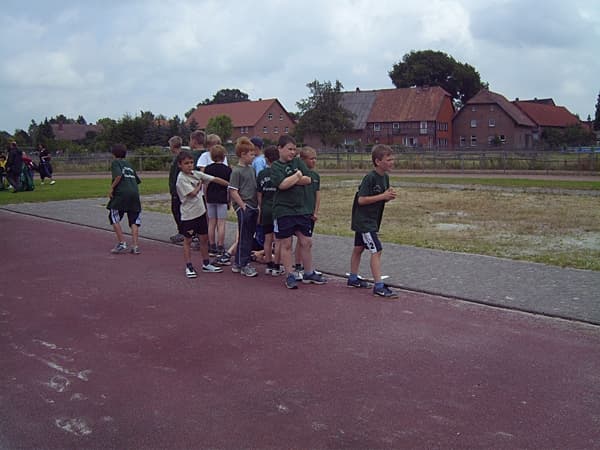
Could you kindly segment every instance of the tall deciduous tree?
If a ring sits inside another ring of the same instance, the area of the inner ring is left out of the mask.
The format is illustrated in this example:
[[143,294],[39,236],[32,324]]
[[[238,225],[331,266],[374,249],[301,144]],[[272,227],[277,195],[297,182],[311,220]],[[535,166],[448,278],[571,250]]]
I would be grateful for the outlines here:
[[205,105],[210,104],[216,104],[231,103],[249,101],[249,95],[237,89],[222,89],[215,93],[212,100],[206,99],[201,104]]
[[340,103],[343,86],[337,79],[334,85],[329,81],[321,82],[315,80],[307,84],[310,91],[310,96],[296,103],[299,109],[300,117],[299,122],[295,129],[295,133],[299,139],[303,139],[306,135],[317,135],[324,146],[338,146],[341,142],[346,131],[352,130],[352,122],[353,114],[342,107]]
[[482,88],[487,88],[488,84],[481,81],[480,75],[471,65],[459,62],[444,52],[429,50],[413,51],[404,55],[402,61],[394,65],[389,75],[394,85],[398,88],[404,88],[416,86],[439,86],[445,89],[452,97],[457,107],[462,106]]
[[207,134],[217,134],[221,138],[222,142],[226,142],[232,136],[233,128],[233,124],[232,120],[229,116],[225,115],[219,115],[209,119],[207,124],[206,129]]

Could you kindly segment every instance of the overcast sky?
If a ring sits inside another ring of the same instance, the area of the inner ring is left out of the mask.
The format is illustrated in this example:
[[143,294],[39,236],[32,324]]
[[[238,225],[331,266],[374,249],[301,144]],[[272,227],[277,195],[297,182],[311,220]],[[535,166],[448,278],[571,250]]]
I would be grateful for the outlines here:
[[0,12],[0,130],[27,129],[32,119],[37,122],[61,114],[75,118],[81,114],[90,123],[104,117],[119,119],[125,114],[136,115],[143,110],[170,117],[180,115],[223,88],[238,88],[254,99],[278,98],[288,111],[297,111],[296,102],[309,94],[306,84],[314,79],[342,82],[346,90],[393,88],[388,72],[410,50],[439,50],[475,67],[491,90],[506,96],[509,100],[550,97],[584,119],[593,114],[600,86],[600,0],[436,0],[424,1],[388,0],[305,0],[139,1],[3,0]]

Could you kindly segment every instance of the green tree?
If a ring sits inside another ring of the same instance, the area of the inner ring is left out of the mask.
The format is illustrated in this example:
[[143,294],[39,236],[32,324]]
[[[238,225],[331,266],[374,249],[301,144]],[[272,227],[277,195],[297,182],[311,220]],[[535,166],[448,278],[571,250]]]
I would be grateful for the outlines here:
[[595,108],[595,114],[593,124],[593,129],[597,131],[600,131],[600,93],[599,91]]
[[345,132],[352,130],[353,126],[352,121],[354,115],[342,107],[340,102],[342,95],[343,85],[337,79],[334,85],[329,81],[321,82],[314,80],[306,85],[310,91],[310,96],[297,102],[300,118],[295,130],[296,136],[301,140],[308,135],[318,136],[324,146],[338,146],[341,142]]
[[76,118],[76,123],[82,125],[86,125],[87,123],[85,119],[82,115],[79,115],[77,119]]
[[457,62],[454,58],[443,52],[430,50],[412,51],[404,55],[402,61],[394,65],[389,75],[394,85],[398,88],[404,88],[416,86],[439,86],[446,90],[452,97],[457,108],[462,106],[482,88],[487,88],[488,84],[481,81],[480,74],[469,64]]
[[206,99],[202,103],[198,104],[200,105],[231,103],[249,101],[249,95],[237,89],[222,89],[215,93],[212,100]]
[[233,124],[232,120],[229,116],[225,115],[218,115],[220,116],[215,116],[209,119],[206,128],[206,134],[217,134],[221,139],[224,143],[228,141],[232,135],[233,129]]

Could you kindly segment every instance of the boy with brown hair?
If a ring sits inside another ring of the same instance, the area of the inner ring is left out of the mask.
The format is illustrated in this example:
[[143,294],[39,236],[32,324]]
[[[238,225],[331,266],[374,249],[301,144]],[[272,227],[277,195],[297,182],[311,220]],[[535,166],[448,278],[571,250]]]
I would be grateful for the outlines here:
[[351,268],[347,283],[348,287],[367,288],[368,284],[358,277],[358,273],[361,256],[366,247],[371,254],[370,266],[374,282],[373,295],[389,298],[397,297],[397,294],[390,289],[382,282],[381,271],[381,261],[382,245],[377,235],[381,224],[385,203],[396,198],[396,191],[390,187],[388,172],[394,167],[394,157],[392,149],[386,145],[378,144],[373,147],[371,156],[375,169],[364,177],[355,196],[352,208],[351,228],[355,233],[354,246],[351,258]]
[[191,262],[191,244],[194,236],[198,234],[200,243],[200,250],[203,260],[202,271],[211,273],[222,272],[221,268],[210,264],[208,249],[208,225],[206,217],[206,210],[202,194],[203,183],[209,183],[214,182],[223,186],[228,186],[228,181],[194,170],[194,161],[192,155],[186,151],[181,151],[177,156],[176,161],[180,170],[176,183],[176,188],[181,204],[181,222],[180,229],[184,237],[184,258],[186,265],[185,273],[188,278],[196,278],[197,274]]
[[258,275],[256,269],[250,265],[251,255],[254,239],[254,235],[259,214],[259,208],[257,194],[256,174],[252,164],[256,150],[254,144],[246,137],[240,137],[236,143],[236,154],[239,159],[238,165],[234,167],[230,179],[229,192],[234,205],[238,221],[238,245],[235,257],[235,263],[232,267],[232,272],[238,272],[247,277],[254,277]]

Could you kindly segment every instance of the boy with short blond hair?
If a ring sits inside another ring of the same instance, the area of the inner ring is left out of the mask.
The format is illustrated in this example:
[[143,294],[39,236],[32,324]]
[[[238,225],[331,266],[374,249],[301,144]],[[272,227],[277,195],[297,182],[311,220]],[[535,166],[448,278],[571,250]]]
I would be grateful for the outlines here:
[[240,137],[236,143],[236,154],[239,159],[238,165],[233,168],[230,180],[229,191],[238,220],[238,245],[235,257],[235,263],[232,267],[232,272],[238,272],[247,277],[254,277],[258,275],[256,269],[250,265],[251,255],[259,210],[255,170],[252,165],[256,150],[254,144],[246,137]]
[[394,157],[392,149],[386,145],[378,144],[373,147],[371,156],[375,168],[364,177],[355,196],[352,209],[351,229],[355,232],[354,246],[351,258],[351,266],[350,273],[347,283],[348,287],[367,288],[368,284],[358,276],[361,256],[364,250],[368,249],[371,254],[370,267],[375,284],[373,290],[373,295],[389,298],[397,297],[397,294],[390,289],[382,282],[381,271],[381,261],[382,245],[378,236],[384,209],[385,203],[396,198],[396,192],[390,185],[388,172],[394,167]]

